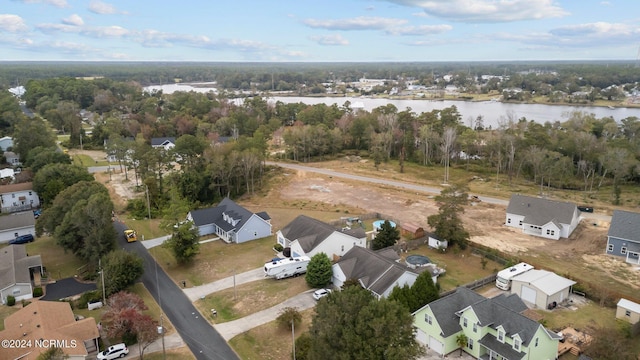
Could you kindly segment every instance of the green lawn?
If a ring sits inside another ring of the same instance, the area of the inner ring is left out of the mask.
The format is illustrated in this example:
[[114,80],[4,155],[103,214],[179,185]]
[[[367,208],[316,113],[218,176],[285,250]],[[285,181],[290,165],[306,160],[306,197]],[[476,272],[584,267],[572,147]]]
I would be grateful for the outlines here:
[[1,318],[0,322],[0,331],[4,330],[4,322],[3,320],[10,315],[16,312],[21,308],[17,306],[14,306],[10,307],[5,305],[0,305],[0,320]]
[[54,279],[60,279],[83,274],[84,262],[80,260],[70,252],[66,252],[61,246],[57,245],[52,237],[48,236],[38,237],[34,242],[26,244],[26,248],[29,255],[40,255],[43,265],[47,270],[49,276]]

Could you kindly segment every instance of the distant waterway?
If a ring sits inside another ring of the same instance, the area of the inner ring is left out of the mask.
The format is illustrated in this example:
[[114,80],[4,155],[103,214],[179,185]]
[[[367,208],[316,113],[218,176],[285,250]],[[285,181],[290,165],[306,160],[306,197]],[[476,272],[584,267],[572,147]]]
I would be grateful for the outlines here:
[[[508,119],[517,119],[525,118],[539,123],[565,121],[572,112],[578,111],[593,114],[597,118],[611,117],[618,122],[628,117],[635,117],[640,118],[640,108],[613,108],[603,107],[507,103],[496,101],[473,102],[469,101],[437,100],[393,99],[357,97],[291,97],[278,96],[267,98],[270,103],[280,101],[284,103],[302,103],[310,105],[321,104],[343,106],[348,100],[352,107],[356,104],[362,105],[364,110],[370,111],[378,107],[393,104],[400,112],[409,108],[417,114],[434,110],[441,110],[455,105],[462,117],[462,122],[468,126],[472,126],[478,115],[483,117],[484,126],[495,128],[507,123]],[[168,84],[145,87],[145,91],[161,90],[166,94],[176,91],[217,92],[218,90],[213,87],[207,87],[202,84],[195,86],[188,84]]]

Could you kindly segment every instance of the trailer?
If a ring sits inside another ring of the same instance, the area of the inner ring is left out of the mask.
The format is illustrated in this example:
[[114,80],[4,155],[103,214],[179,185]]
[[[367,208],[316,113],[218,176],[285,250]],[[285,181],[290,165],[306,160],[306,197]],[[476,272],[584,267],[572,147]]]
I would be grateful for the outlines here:
[[521,274],[533,269],[534,267],[531,265],[523,262],[515,265],[511,267],[505,269],[498,272],[496,278],[496,287],[497,287],[503,290],[509,290],[511,287],[511,282],[514,277]]
[[281,279],[300,275],[306,273],[310,258],[306,256],[294,257],[276,260],[274,259],[266,263],[264,267],[265,276],[277,279]]

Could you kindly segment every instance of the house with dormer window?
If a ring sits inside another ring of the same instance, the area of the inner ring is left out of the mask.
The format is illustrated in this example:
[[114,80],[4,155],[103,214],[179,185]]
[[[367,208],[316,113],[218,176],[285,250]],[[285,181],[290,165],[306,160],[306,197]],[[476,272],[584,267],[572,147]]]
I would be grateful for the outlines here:
[[187,220],[193,222],[198,229],[200,236],[215,234],[228,243],[241,243],[266,237],[272,235],[272,228],[269,215],[265,212],[254,213],[239,205],[228,198],[225,198],[215,207],[190,211],[187,216]]
[[502,295],[492,298],[486,298],[465,287],[459,287],[452,293],[430,303],[413,313],[417,341],[441,355],[445,355],[461,348],[457,344],[457,337],[462,334],[466,336],[467,344],[461,349],[475,358],[486,360],[502,359],[517,360],[551,360],[557,358],[559,341],[561,337],[523,314],[527,307],[516,294]]

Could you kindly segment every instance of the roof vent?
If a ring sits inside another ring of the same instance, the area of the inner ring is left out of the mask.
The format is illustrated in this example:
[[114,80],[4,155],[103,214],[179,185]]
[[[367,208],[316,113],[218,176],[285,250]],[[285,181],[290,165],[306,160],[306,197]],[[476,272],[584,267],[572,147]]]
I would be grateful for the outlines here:
[[36,327],[39,328],[40,328],[40,324],[37,324]]

